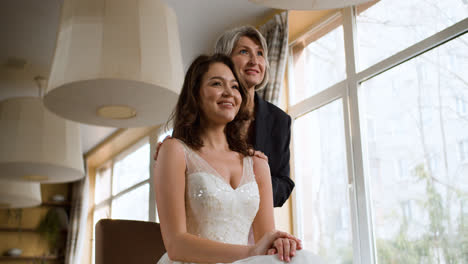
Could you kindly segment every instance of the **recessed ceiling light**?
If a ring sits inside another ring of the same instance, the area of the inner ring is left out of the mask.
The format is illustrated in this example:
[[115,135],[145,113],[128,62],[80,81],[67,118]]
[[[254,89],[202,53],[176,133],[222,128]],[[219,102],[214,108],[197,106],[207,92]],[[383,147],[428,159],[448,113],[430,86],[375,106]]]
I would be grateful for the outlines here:
[[36,175],[24,175],[22,178],[27,181],[35,182],[39,182],[46,181],[50,178],[46,176]]
[[134,108],[128,106],[122,105],[107,105],[99,108],[98,107],[97,113],[99,116],[110,119],[129,119],[135,117],[137,112]]

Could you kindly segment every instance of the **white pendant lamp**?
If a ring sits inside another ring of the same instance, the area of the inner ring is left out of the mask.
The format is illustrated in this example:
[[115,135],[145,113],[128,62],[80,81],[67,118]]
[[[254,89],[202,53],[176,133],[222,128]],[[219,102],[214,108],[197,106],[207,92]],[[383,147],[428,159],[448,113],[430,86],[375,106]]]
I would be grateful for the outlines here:
[[84,177],[84,171],[79,124],[63,119],[48,111],[43,105],[40,97],[19,97],[0,101],[0,179],[19,181],[29,181],[45,183],[53,183],[74,181]]
[[23,208],[32,207],[40,205],[42,201],[41,196],[40,183],[21,182],[0,180],[0,209],[11,208]]
[[157,125],[166,121],[176,103],[183,79],[183,70],[176,14],[161,0],[64,0],[60,27],[53,64],[44,101],[47,108],[66,119],[95,125],[117,127],[137,127]]
[[332,9],[341,8],[353,5],[357,5],[363,3],[371,1],[372,0],[248,0],[254,3],[272,8],[280,9],[293,10],[313,10]]

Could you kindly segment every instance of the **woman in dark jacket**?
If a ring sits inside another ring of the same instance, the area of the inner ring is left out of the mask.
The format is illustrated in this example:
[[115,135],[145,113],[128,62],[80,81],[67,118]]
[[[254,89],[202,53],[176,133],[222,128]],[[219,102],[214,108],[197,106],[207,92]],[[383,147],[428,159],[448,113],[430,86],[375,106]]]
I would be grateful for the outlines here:
[[260,98],[255,91],[264,88],[268,82],[269,78],[269,65],[267,57],[267,45],[265,39],[258,30],[250,26],[242,26],[223,33],[216,42],[215,49],[215,53],[221,53],[230,56],[234,63],[240,79],[247,88],[250,96],[248,104],[247,104],[251,117],[245,128],[245,133],[247,141],[257,150],[263,152],[268,158],[271,173],[274,201],[274,207],[281,207],[289,197],[294,187],[294,183],[290,178],[290,152],[289,150],[291,117],[274,105]]

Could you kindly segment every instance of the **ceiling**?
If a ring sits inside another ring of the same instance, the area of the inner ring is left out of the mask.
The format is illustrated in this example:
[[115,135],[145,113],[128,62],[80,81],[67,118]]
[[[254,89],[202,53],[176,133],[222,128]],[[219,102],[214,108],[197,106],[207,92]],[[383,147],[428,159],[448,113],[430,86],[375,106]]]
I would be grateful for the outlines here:
[[[0,12],[0,34],[3,38],[0,42],[0,100],[21,96],[38,96],[38,86],[34,78],[39,75],[48,78],[54,52],[60,14],[60,10],[63,0],[2,0]],[[212,50],[216,38],[225,30],[237,26],[246,24],[257,25],[275,10],[251,4],[248,0],[166,0],[167,4],[173,8],[178,18],[178,22],[184,69],[188,67],[189,63],[199,54],[208,53]],[[81,124],[82,152],[87,152],[115,131],[115,128],[94,126]]]

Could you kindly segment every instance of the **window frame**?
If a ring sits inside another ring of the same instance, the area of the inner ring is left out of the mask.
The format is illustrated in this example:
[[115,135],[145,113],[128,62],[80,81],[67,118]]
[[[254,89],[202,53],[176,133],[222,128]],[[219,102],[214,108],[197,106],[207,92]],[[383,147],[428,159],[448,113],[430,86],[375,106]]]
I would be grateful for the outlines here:
[[147,183],[150,185],[149,192],[149,196],[148,221],[155,221],[157,217],[155,213],[151,213],[151,209],[156,206],[154,199],[152,199],[154,196],[154,192],[151,187],[152,183],[152,175],[151,170],[149,171],[150,175],[149,175],[148,179],[138,182],[126,188],[115,194],[112,193],[113,189],[114,171],[114,165],[119,161],[123,159],[141,147],[145,144],[149,144],[151,150],[151,143],[148,137],[144,137],[137,142],[114,157],[96,169],[97,171],[101,169],[110,169],[110,196],[107,198],[97,203],[94,203],[93,216],[95,211],[102,208],[107,206],[109,209],[109,219],[112,215],[112,204],[115,200],[123,195],[128,193],[142,186]]
[[[353,6],[341,9],[325,18],[300,37],[290,42],[289,49],[287,73],[288,87],[289,91],[295,87],[294,70],[294,55],[293,51],[296,45],[306,46],[304,41],[308,36],[326,28],[328,23],[339,13],[341,14],[343,26],[346,72],[346,79],[327,88],[320,92],[294,104],[288,101],[287,106],[288,112],[294,123],[296,119],[307,113],[326,105],[333,101],[341,98],[343,103],[344,128],[345,136],[351,218],[353,251],[353,263],[377,263],[377,252],[374,235],[371,203],[369,190],[371,185],[364,176],[369,167],[363,159],[363,153],[367,148],[361,140],[361,134],[358,98],[358,91],[361,83],[424,53],[464,34],[468,31],[468,17],[436,33],[361,71],[357,71],[357,30],[356,19],[358,12],[371,6],[367,3],[359,7]],[[293,206],[293,233],[300,238],[303,233],[302,223],[298,219],[303,218],[300,214],[302,201],[297,198],[301,196],[295,191],[292,196]],[[291,168],[294,168],[294,149],[291,143]],[[300,183],[300,178],[295,180]]]

